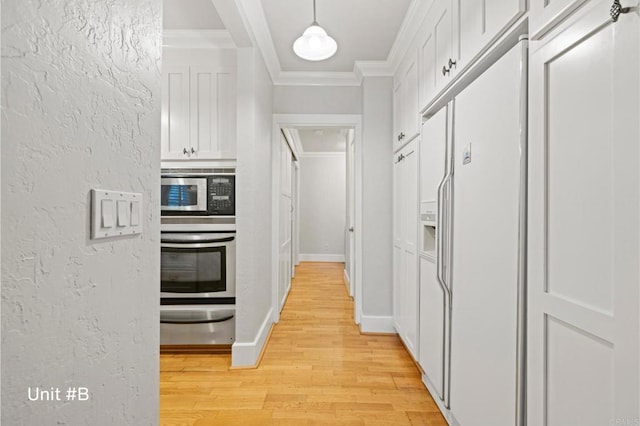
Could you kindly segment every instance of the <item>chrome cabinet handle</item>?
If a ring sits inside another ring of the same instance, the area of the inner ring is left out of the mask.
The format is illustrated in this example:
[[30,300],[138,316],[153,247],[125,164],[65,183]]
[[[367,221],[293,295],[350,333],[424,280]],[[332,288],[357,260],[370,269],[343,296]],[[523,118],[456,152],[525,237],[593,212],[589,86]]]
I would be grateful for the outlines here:
[[347,230],[349,230],[349,232],[354,232],[354,227],[351,227]]
[[400,138],[401,140],[405,138],[405,134],[402,132],[401,131]]
[[192,146],[191,148],[191,154],[195,154],[196,152],[194,148]]
[[452,60],[451,57],[448,62],[449,68],[450,69],[454,68],[453,67],[457,65],[457,62]]
[[183,154],[186,155],[188,154],[188,152],[186,148],[183,148]]
[[442,71],[443,76],[445,76],[451,71],[445,66],[447,65],[443,66]]

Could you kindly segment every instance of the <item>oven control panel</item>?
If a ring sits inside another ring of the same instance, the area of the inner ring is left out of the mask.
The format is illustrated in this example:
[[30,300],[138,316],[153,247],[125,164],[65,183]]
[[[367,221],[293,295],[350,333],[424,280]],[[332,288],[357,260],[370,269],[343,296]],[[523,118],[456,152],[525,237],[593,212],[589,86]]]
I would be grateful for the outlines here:
[[216,175],[214,176],[209,176],[207,188],[208,194],[208,213],[214,215],[235,216],[235,175]]

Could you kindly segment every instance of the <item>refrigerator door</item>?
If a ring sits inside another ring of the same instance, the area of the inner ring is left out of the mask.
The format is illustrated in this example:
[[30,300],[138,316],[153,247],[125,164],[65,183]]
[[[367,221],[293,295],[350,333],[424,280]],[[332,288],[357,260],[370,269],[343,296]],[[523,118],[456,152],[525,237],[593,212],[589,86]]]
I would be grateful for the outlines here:
[[461,425],[514,425],[516,417],[517,385],[518,269],[521,181],[521,134],[526,117],[526,108],[521,102],[526,93],[522,90],[525,65],[526,42],[520,42],[455,98],[454,137],[453,217],[451,288],[452,292],[451,381],[451,412]]

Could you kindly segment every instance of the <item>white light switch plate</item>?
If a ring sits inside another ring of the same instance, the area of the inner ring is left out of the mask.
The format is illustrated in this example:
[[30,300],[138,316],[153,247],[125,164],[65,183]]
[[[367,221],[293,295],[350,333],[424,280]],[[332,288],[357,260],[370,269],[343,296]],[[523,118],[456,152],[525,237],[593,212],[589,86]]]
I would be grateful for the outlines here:
[[143,206],[141,193],[135,193],[105,190],[91,189],[91,239],[100,239],[104,238],[138,234],[142,233],[142,218]]

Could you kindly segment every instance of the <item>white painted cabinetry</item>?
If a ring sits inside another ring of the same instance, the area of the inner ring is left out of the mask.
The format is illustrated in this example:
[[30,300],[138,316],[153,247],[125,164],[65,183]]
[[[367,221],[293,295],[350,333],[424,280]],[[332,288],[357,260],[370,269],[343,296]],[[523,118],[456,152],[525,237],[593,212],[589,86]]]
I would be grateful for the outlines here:
[[418,279],[418,209],[418,187],[419,139],[415,139],[394,156],[394,194],[393,259],[394,265],[393,278],[394,322],[396,329],[410,352],[417,360],[418,352],[418,308],[419,302]]
[[229,49],[164,49],[162,81],[162,115],[161,132],[162,160],[186,160],[231,159],[235,158],[236,136],[236,81],[235,52]]
[[423,109],[450,83],[460,67],[458,55],[458,27],[454,9],[457,5],[457,0],[448,0],[444,1],[435,1],[429,11],[421,30],[423,37],[419,43],[420,75],[419,83],[420,87],[419,108]]
[[471,62],[526,12],[526,0],[486,0],[482,1],[459,1],[459,13],[460,21],[459,25],[460,43],[460,63],[467,64]]
[[[640,99],[640,20],[637,11],[621,15],[615,24],[608,14],[612,1],[594,1],[586,4],[562,23],[542,42],[533,42],[530,69],[529,235],[528,373],[527,406],[528,426],[635,424],[640,417],[639,331],[640,187]],[[545,12],[532,18],[532,22],[541,22],[547,17]],[[541,11],[542,1],[535,1],[537,13]],[[622,7],[638,5],[622,0]],[[559,1],[565,7],[572,2]]]
[[419,134],[419,122],[420,124],[418,97],[418,64],[416,52],[411,51],[396,77],[394,88],[394,143],[393,141],[394,151]]

